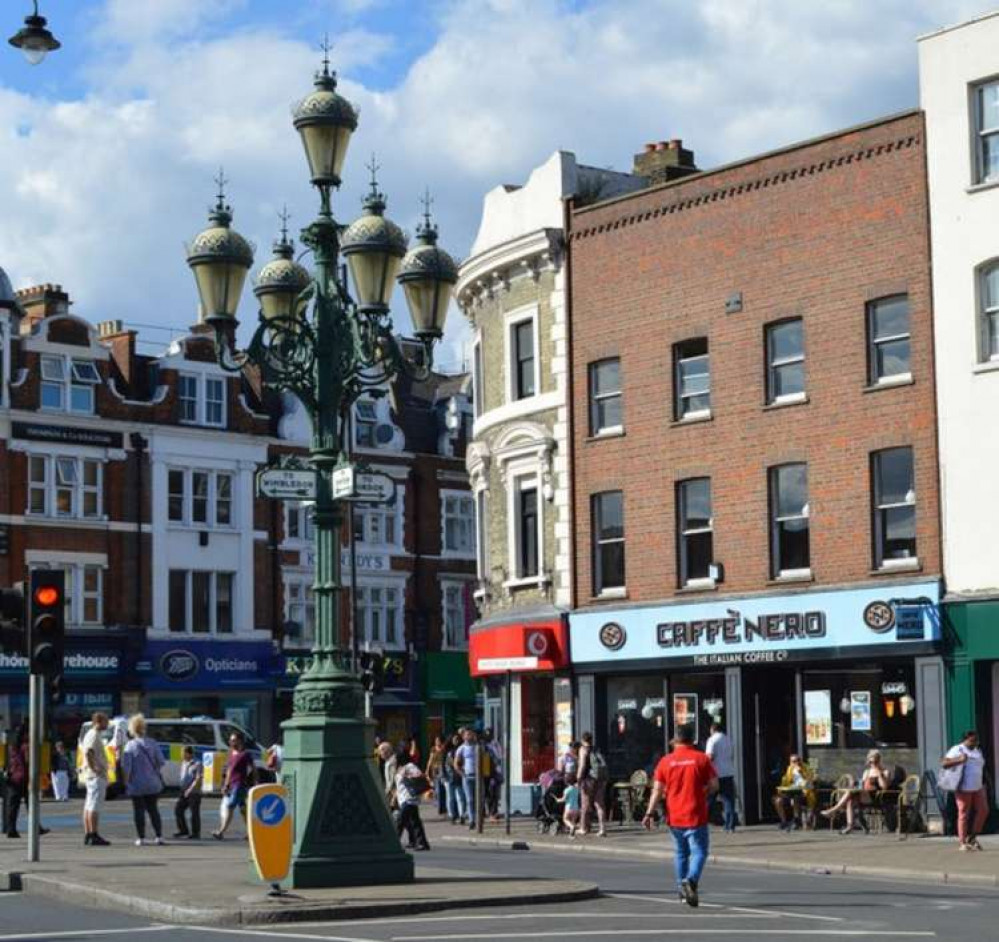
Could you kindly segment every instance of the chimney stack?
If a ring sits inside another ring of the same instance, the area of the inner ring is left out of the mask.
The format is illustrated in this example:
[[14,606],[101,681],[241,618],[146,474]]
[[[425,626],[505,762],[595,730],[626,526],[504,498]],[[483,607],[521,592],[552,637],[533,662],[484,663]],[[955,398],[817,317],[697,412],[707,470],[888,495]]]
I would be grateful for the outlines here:
[[68,294],[64,292],[61,285],[43,284],[16,291],[16,297],[25,315],[21,330],[29,330],[37,323],[46,317],[68,314],[70,303]]
[[697,172],[693,151],[683,148],[681,139],[675,138],[646,144],[643,152],[634,156],[633,173],[644,178],[650,186],[676,179]]
[[126,384],[131,384],[134,372],[137,334],[136,330],[125,330],[121,320],[110,320],[97,323],[98,334],[101,342],[110,348],[111,355]]

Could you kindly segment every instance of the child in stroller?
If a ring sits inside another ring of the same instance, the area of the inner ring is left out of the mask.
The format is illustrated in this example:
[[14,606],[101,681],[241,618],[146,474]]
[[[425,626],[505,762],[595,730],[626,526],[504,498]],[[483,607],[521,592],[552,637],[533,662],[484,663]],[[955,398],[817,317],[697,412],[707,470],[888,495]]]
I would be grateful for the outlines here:
[[538,776],[542,792],[540,801],[536,812],[537,826],[538,833],[545,834],[553,831],[557,834],[565,830],[563,822],[563,811],[560,801],[563,796],[566,786],[563,773],[555,768]]

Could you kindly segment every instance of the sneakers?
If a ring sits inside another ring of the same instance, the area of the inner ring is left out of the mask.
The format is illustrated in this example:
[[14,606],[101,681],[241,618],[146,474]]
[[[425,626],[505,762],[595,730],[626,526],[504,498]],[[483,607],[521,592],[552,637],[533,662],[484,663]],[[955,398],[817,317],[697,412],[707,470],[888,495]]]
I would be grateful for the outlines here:
[[16,831],[8,831],[6,835],[9,839],[19,839],[21,835]]
[[155,846],[164,846],[164,841],[162,837],[157,836],[153,842]]
[[92,846],[110,846],[110,842],[105,839],[96,833],[89,835],[89,844]]
[[141,838],[137,838],[134,842],[135,847],[140,847],[144,845],[144,840]]
[[177,840],[182,839],[188,838],[190,836],[189,832],[185,831],[178,831],[173,834],[173,839]]
[[212,838],[218,841],[223,841],[223,833],[216,831],[211,833]]
[[680,890],[680,894],[684,902],[689,906],[693,908],[698,907],[699,903],[697,888],[696,884],[688,879],[681,881]]

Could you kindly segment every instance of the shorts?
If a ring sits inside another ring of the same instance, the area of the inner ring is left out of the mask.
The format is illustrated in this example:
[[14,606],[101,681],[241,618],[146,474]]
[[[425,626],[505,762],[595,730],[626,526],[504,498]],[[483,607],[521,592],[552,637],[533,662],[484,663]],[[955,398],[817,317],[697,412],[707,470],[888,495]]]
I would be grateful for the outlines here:
[[84,812],[92,813],[100,811],[103,805],[105,800],[108,783],[107,778],[97,777],[89,777],[85,782],[86,796],[84,806]]
[[231,791],[223,797],[223,804],[230,809],[240,808],[245,810],[247,799],[248,788],[245,786],[241,786]]

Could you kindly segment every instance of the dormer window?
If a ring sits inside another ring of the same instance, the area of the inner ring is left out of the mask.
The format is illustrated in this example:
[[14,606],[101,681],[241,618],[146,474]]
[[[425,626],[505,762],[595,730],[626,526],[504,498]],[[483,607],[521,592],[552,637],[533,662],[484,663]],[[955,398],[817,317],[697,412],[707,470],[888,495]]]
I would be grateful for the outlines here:
[[178,378],[178,390],[179,420],[186,424],[206,425],[216,427],[226,427],[225,391],[225,379],[218,377],[212,377],[201,374],[181,373]]
[[52,355],[41,356],[41,408],[45,410],[92,414],[95,409],[94,387],[102,381],[93,361]]

